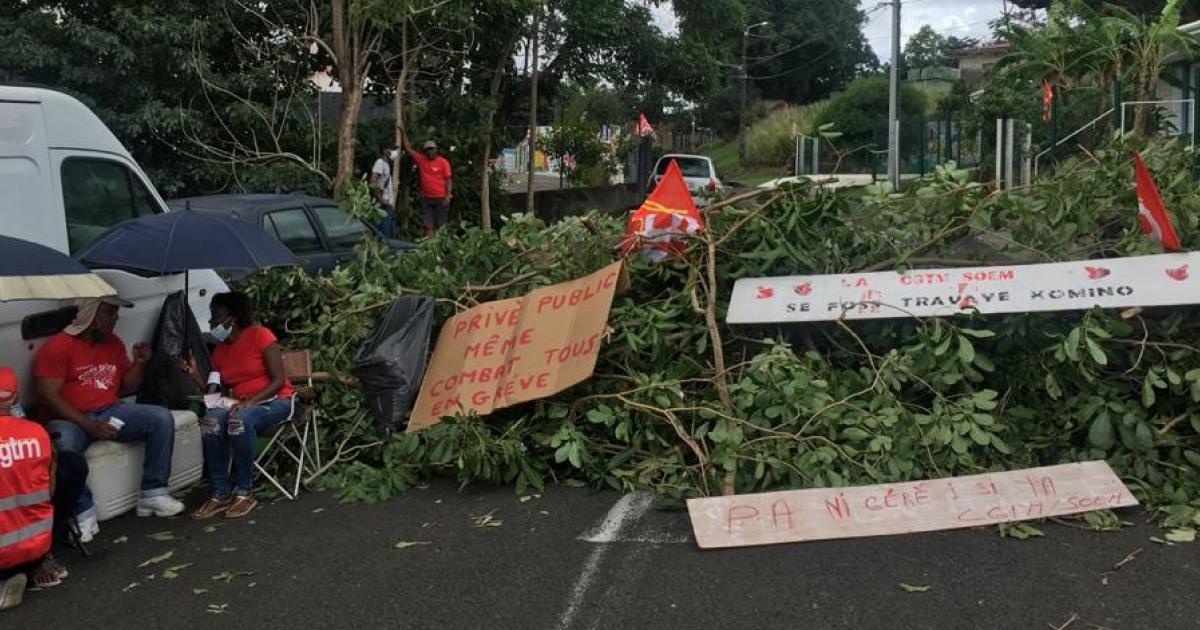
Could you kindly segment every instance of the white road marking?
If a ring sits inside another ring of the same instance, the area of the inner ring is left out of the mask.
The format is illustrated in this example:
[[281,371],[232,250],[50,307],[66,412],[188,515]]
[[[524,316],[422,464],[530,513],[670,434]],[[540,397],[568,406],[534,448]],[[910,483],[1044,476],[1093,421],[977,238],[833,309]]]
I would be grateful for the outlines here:
[[653,501],[653,495],[649,493],[636,493],[622,496],[610,509],[602,521],[578,539],[598,544],[589,556],[576,580],[565,610],[561,616],[557,625],[558,630],[566,630],[571,627],[594,581],[603,558],[610,547],[607,543],[617,542],[621,531],[627,524],[637,520],[648,511]]
[[603,520],[577,539],[594,543],[603,543],[618,542],[618,535],[627,522],[635,521],[648,511],[653,502],[654,496],[650,493],[641,492],[622,496],[610,509]]

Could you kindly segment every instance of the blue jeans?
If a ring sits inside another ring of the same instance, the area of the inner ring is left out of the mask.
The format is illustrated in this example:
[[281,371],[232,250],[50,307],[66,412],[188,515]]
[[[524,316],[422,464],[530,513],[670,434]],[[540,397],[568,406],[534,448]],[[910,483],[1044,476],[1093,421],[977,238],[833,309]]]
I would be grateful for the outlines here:
[[[170,411],[160,406],[122,403],[86,415],[96,422],[106,422],[114,416],[125,423],[118,432],[116,441],[124,443],[145,442],[145,449],[141,487],[141,497],[146,498],[167,495],[174,443],[175,423]],[[74,423],[64,420],[52,420],[47,425],[47,431],[58,436],[54,440],[55,449],[60,452],[84,453],[92,442],[90,436]],[[82,517],[94,515],[94,501],[90,490],[85,487],[81,493],[76,505],[76,515]]]
[[[233,416],[242,421],[245,430],[239,435],[228,435],[228,425],[231,414],[229,410],[218,408],[208,409],[201,424],[204,458],[209,472],[214,498],[228,498],[234,490],[238,495],[250,495],[253,488],[253,466],[255,459],[255,444],[258,435],[273,426],[289,418],[292,412],[292,398],[277,398],[271,401],[237,411]],[[231,490],[230,477],[230,450],[233,454],[233,468],[235,476],[235,488]]]
[[384,237],[391,239],[395,238],[396,226],[396,211],[394,206],[384,205],[379,205],[380,209],[383,211],[384,215],[378,226]]

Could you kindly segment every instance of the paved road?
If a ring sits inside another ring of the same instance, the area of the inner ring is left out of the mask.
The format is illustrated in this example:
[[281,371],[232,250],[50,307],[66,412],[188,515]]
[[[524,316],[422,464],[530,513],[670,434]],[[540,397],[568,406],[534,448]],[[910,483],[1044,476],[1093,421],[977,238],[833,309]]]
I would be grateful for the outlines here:
[[[685,514],[650,510],[647,499],[561,487],[549,488],[544,497],[521,502],[509,488],[458,488],[436,481],[431,487],[379,505],[340,505],[327,494],[306,494],[298,501],[268,505],[248,521],[205,523],[124,517],[105,523],[91,559],[64,553],[73,574],[63,587],[29,595],[23,607],[0,615],[2,628],[209,628],[223,626],[244,628],[575,629],[811,628],[868,630],[1093,628],[1179,630],[1200,627],[1200,604],[1194,594],[1200,575],[1195,546],[1164,547],[1147,540],[1158,533],[1144,525],[1111,534],[1088,533],[1055,524],[1045,525],[1046,538],[1026,541],[1003,539],[988,529],[704,552],[692,545]],[[931,587],[924,593],[903,592],[900,582]],[[474,518],[488,515],[500,525],[477,527]],[[142,568],[138,565],[169,551],[171,558]],[[175,579],[164,579],[165,569],[184,564]],[[1111,567],[1139,549],[1143,550],[1116,572]],[[178,539],[161,541],[147,536],[166,531]],[[400,541],[423,543],[403,549],[393,548]]]

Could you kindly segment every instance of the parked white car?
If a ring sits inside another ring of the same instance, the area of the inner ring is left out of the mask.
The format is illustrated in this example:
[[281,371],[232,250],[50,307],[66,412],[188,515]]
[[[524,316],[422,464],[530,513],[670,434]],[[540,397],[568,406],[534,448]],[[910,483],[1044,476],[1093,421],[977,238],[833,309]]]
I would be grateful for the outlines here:
[[655,189],[673,159],[679,167],[690,192],[694,195],[704,192],[715,192],[724,188],[711,159],[705,156],[685,154],[668,154],[661,157],[657,162],[650,180],[648,191]]
[[[50,89],[0,85],[0,233],[46,245],[74,256],[106,229],[130,218],[167,211],[167,207],[132,156],[93,112],[73,97]],[[12,367],[21,376],[24,403],[33,402],[32,357],[72,303],[52,301],[0,302],[0,364]],[[135,307],[123,310],[117,331],[128,346],[139,341],[150,342],[165,296],[184,288],[183,274],[148,278],[119,270],[96,270]],[[213,293],[227,290],[226,284],[211,270],[191,272],[188,301],[202,327],[208,324],[208,303]]]

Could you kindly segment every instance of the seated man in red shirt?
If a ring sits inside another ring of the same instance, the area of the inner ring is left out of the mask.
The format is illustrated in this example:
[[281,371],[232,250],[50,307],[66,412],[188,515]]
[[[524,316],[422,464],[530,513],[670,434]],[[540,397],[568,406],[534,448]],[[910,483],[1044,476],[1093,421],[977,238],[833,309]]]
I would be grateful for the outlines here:
[[[121,306],[133,306],[115,297],[77,300],[78,313],[74,322],[43,345],[35,356],[34,369],[42,417],[50,419],[46,427],[55,438],[55,448],[60,453],[84,453],[93,441],[145,442],[145,452],[140,497],[135,508],[138,516],[174,516],[183,511],[184,505],[169,495],[168,486],[174,443],[174,419],[167,409],[157,406],[123,403],[120,396],[136,391],[142,380],[150,354],[149,346],[141,341],[133,346],[133,362],[127,356],[124,342],[113,333]],[[99,530],[94,503],[90,492],[84,489],[76,508],[81,542],[90,542]]]
[[406,134],[403,138],[403,145],[406,152],[417,166],[425,232],[427,236],[446,225],[448,218],[448,211],[452,198],[452,175],[450,162],[440,155],[436,142],[430,140],[424,143],[422,152],[418,152],[410,145]]

